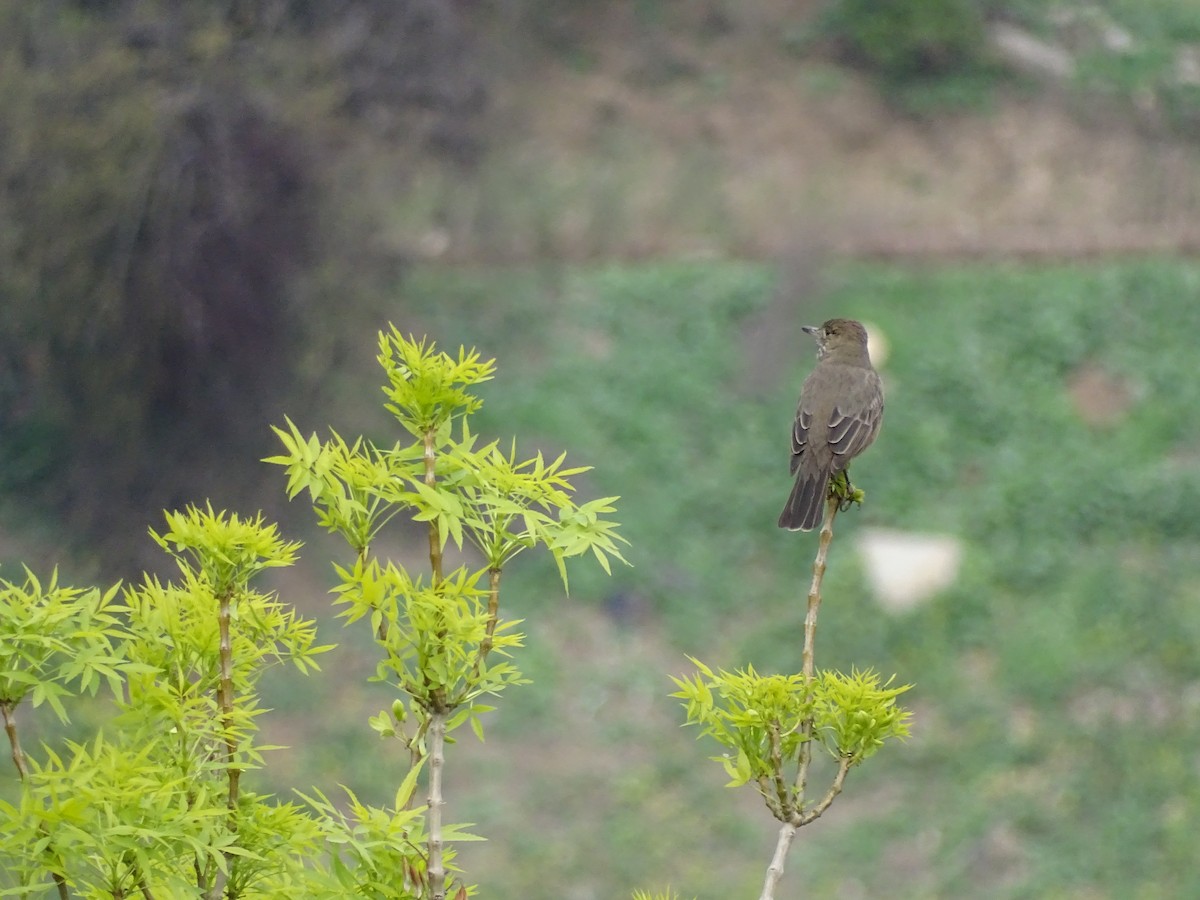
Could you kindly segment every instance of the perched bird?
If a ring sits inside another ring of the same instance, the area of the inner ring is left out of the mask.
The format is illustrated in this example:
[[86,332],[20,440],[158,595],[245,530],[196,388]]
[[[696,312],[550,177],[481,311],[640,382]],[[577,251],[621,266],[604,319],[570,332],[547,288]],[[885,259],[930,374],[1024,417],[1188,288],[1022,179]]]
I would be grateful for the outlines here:
[[832,476],[847,469],[849,462],[872,443],[879,431],[884,404],[881,380],[869,359],[866,330],[858,321],[837,318],[829,320],[819,327],[806,326],[802,329],[816,338],[818,363],[803,384],[792,433],[790,469],[796,481],[778,521],[779,528],[810,531],[820,523]]

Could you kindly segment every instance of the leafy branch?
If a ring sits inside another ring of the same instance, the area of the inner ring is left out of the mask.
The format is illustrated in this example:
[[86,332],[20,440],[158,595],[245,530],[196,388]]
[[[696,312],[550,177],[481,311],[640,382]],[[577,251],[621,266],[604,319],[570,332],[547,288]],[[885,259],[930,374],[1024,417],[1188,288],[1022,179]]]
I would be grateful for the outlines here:
[[[518,621],[501,617],[501,588],[505,567],[522,552],[540,546],[549,551],[566,586],[566,560],[590,553],[607,572],[613,559],[623,561],[611,497],[576,504],[571,479],[588,469],[566,466],[564,456],[519,458],[514,440],[505,453],[496,441],[482,445],[467,421],[483,405],[474,388],[494,377],[494,362],[462,348],[452,357],[427,340],[406,337],[393,326],[380,334],[378,360],[386,373],[385,406],[409,438],[385,447],[359,437],[349,444],[334,432],[326,441],[303,434],[291,420],[275,431],[285,451],[265,461],[285,467],[289,498],[307,492],[322,527],[342,535],[355,555],[352,561],[337,566],[336,604],[346,622],[368,619],[380,654],[374,680],[392,685],[399,693],[390,708],[369,720],[380,736],[397,739],[407,751],[407,783],[422,771],[427,775],[423,870],[408,873],[420,896],[441,900],[453,889],[448,842],[470,838],[461,826],[444,824],[445,748],[454,730],[467,723],[482,740],[482,715],[493,708],[481,701],[525,680],[510,654],[524,643]],[[427,576],[413,574],[391,560],[380,560],[371,549],[381,529],[401,515],[426,527],[429,569]],[[482,556],[482,566],[446,569],[445,550],[450,542],[461,552],[468,543]],[[413,794],[403,791],[406,807]]]
[[[797,829],[811,823],[825,813],[843,789],[849,771],[874,754],[889,740],[908,736],[911,713],[897,705],[897,698],[912,685],[892,686],[894,678],[883,681],[874,671],[853,669],[849,675],[815,668],[815,634],[828,552],[832,541],[834,517],[845,502],[862,502],[861,491],[846,497],[841,482],[833,484],[813,566],[813,577],[807,599],[801,673],[761,675],[751,666],[731,672],[713,669],[691,656],[698,674],[672,679],[679,690],[671,695],[684,701],[687,723],[700,727],[700,735],[714,738],[726,751],[713,759],[721,763],[730,777],[729,787],[754,783],[772,815],[782,823],[773,857],[769,863],[760,900],[771,900],[782,876],[786,857]],[[814,744],[821,746],[836,763],[836,771],[825,793],[813,801],[807,794]]]

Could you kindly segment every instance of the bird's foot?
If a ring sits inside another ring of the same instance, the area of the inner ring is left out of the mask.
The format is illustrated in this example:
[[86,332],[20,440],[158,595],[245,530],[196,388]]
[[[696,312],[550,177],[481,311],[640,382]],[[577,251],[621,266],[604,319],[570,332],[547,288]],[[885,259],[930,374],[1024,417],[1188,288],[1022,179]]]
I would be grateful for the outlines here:
[[854,504],[861,505],[865,497],[865,492],[854,487],[849,480],[847,471],[843,470],[834,475],[830,482],[830,495],[838,501],[838,510],[844,512]]

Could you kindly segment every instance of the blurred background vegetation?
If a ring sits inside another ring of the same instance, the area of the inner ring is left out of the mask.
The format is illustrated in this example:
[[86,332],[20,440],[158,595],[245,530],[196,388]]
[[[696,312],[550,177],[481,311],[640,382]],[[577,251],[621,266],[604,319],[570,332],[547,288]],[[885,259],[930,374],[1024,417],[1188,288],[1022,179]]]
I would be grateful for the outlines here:
[[[834,314],[865,318],[887,341],[888,418],[877,445],[855,467],[868,504],[839,520],[818,647],[822,666],[872,666],[916,684],[914,738],[852,775],[843,799],[796,843],[785,884],[799,897],[1174,897],[1200,894],[1194,839],[1200,804],[1200,426],[1195,342],[1200,326],[1200,21],[1190,0],[830,2],[450,0],[0,3],[0,563],[59,564],[73,580],[128,578],[156,561],[144,533],[164,508],[200,500],[282,519],[285,533],[309,539],[304,565],[276,580],[285,597],[324,617],[330,545],[257,458],[272,452],[271,421],[391,438],[377,391],[373,335],[385,322],[499,359],[478,428],[594,464],[587,490],[618,495],[633,567],[606,578],[578,568],[566,599],[549,569],[530,562],[513,572],[507,601],[531,632],[523,664],[536,682],[507,698],[485,746],[457,745],[450,805],[491,840],[462,854],[487,897],[608,898],[664,883],[698,898],[754,896],[775,828],[751,792],[733,793],[666,695],[688,652],[716,665],[798,670],[802,599],[816,538],[778,532],[773,522],[787,491],[786,432],[812,349],[798,327]],[[274,682],[269,737],[289,747],[265,776],[278,786],[347,783],[368,800],[390,796],[389,753],[364,726],[391,698],[365,682],[358,637],[328,624],[324,637],[344,644],[319,680]],[[854,548],[866,525],[955,536],[964,550],[955,584],[906,613],[885,612],[873,596]],[[395,554],[420,552],[401,530]]]

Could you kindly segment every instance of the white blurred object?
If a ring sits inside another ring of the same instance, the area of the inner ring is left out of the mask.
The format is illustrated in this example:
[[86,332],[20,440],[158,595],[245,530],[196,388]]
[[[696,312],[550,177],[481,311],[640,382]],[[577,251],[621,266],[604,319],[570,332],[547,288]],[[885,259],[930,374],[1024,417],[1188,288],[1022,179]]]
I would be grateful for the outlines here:
[[870,322],[862,322],[868,336],[868,351],[873,365],[877,370],[884,365],[889,355],[889,343],[885,335],[879,327]]
[[988,35],[995,50],[1013,67],[1034,75],[1044,75],[1062,79],[1070,77],[1074,71],[1075,63],[1070,53],[1060,46],[1043,40],[1029,32],[1005,23],[996,23],[989,28]]
[[915,608],[955,582],[961,565],[962,549],[960,540],[948,535],[924,534],[884,529],[863,529],[858,536],[858,549],[864,565],[868,583],[879,605],[886,611],[896,614],[906,612]]

